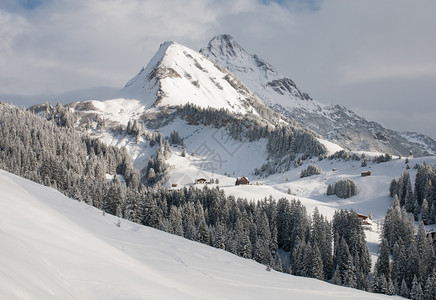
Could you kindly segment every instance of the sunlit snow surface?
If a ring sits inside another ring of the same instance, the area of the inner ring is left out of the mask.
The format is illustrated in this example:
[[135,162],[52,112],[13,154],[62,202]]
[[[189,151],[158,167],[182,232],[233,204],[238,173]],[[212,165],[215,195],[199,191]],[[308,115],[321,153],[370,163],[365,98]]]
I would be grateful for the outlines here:
[[0,170],[0,294],[2,299],[322,299],[380,299],[386,297],[336,286],[320,281],[265,270],[265,266],[201,244],[122,220],[120,228],[116,226],[118,219],[86,205],[67,198],[55,190],[36,184]]

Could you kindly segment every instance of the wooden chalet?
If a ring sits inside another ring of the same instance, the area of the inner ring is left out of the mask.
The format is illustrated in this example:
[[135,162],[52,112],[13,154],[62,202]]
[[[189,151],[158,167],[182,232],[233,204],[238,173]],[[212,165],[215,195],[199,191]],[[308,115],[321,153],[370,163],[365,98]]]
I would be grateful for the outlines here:
[[207,181],[207,179],[203,178],[199,178],[195,180],[195,183],[198,184],[205,184]]
[[236,185],[247,185],[249,184],[249,180],[244,176],[240,178],[237,178],[235,184]]
[[371,174],[371,172],[369,171],[364,171],[366,172],[362,172],[361,175],[363,177],[370,176]]
[[370,220],[368,216],[357,213],[358,218],[362,220],[362,224],[365,225],[372,225],[372,221]]

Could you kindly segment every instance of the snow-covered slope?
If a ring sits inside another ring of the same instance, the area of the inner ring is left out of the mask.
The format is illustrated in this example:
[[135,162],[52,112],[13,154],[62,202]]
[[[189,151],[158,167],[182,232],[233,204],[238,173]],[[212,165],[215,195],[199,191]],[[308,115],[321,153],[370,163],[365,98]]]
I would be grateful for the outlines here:
[[317,280],[293,276],[273,271],[267,272],[264,266],[222,251],[123,220],[118,228],[118,219],[109,215],[102,215],[101,211],[67,198],[51,188],[44,187],[0,170],[0,240],[0,294],[2,299],[286,299],[389,299],[384,296],[336,286]]
[[272,108],[297,121],[304,126],[313,130],[329,140],[337,143],[349,150],[377,151],[383,153],[408,155],[411,150],[415,156],[427,156],[436,154],[436,142],[430,138],[423,135],[413,134],[415,138],[410,138],[411,134],[405,134],[383,128],[380,124],[368,121],[343,106],[335,105],[326,105],[314,100],[307,94],[300,91],[292,80],[279,73],[269,64],[257,56],[249,54],[229,35],[218,35],[211,40],[207,46],[199,51],[225,67],[241,79],[247,87]]

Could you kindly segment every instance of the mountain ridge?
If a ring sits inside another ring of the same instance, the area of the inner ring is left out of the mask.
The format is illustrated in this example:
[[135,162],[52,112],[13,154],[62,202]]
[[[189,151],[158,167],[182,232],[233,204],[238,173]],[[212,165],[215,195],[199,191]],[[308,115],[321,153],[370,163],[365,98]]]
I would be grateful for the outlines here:
[[[408,155],[412,152],[416,156],[427,156],[436,154],[436,142],[429,137],[418,133],[410,134],[399,132],[385,128],[377,122],[369,121],[343,106],[337,105],[327,105],[314,100],[306,93],[302,92],[292,80],[276,71],[274,67],[254,54],[249,54],[228,34],[214,36],[206,47],[202,48],[200,52],[221,64],[237,76],[271,108],[298,122],[302,125],[316,132],[328,140],[336,143],[348,150],[355,151],[370,151],[385,152],[397,155]],[[409,136],[415,136],[410,141]]]

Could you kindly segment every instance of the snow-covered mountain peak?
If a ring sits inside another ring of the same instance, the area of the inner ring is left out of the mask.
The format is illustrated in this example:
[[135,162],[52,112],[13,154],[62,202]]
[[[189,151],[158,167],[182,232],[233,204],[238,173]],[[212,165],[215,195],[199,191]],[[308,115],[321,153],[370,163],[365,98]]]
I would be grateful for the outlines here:
[[[252,73],[259,70],[264,73],[263,76],[272,80],[284,77],[276,71],[273,66],[263,60],[253,53],[253,55],[246,52],[242,46],[240,46],[232,36],[228,34],[222,34],[216,36],[210,40],[207,47],[200,49],[200,53],[201,53],[210,58],[217,61],[224,66],[229,66],[230,72],[234,69],[244,70],[246,72]],[[231,61],[233,64],[225,64],[226,61]]]
[[281,74],[271,65],[256,55],[247,53],[230,35],[224,34],[215,37],[210,41],[207,47],[201,49],[199,52],[214,60],[225,67],[230,71],[235,74],[255,93],[270,106],[278,104],[282,106],[291,107],[295,105],[294,101],[305,100],[312,100],[309,96],[299,91],[294,82],[290,79]]
[[153,108],[181,106],[189,103],[204,108],[227,109],[231,112],[244,113],[252,110],[250,103],[257,101],[261,103],[242,83],[238,78],[227,70],[196,51],[175,42],[164,42],[147,66],[142,68],[138,74],[127,83],[118,96],[129,99],[136,99],[142,102],[147,109]]
[[237,71],[245,73],[256,73],[260,71],[261,76],[272,80],[282,76],[278,75],[276,70],[269,64],[261,59],[256,55],[252,55],[245,51],[243,47],[239,45],[233,37],[227,34],[216,35],[209,43],[207,47],[200,49],[199,52],[216,61],[227,68],[232,72]]
[[142,68],[138,74],[133,78],[127,82],[124,88],[126,88],[132,85],[136,85],[134,84],[141,79],[143,79],[142,76],[137,76],[141,74],[146,70],[144,69],[154,69],[163,59],[166,55],[166,53],[169,47],[176,44],[175,42],[171,41],[167,41],[163,43],[162,43],[159,48],[158,50],[153,57],[149,62],[146,67],[142,67]]
[[221,34],[216,36],[209,42],[207,47],[200,51],[207,56],[214,58],[217,57],[217,58],[221,57],[244,58],[248,55],[246,51],[239,45],[231,35],[227,34]]

